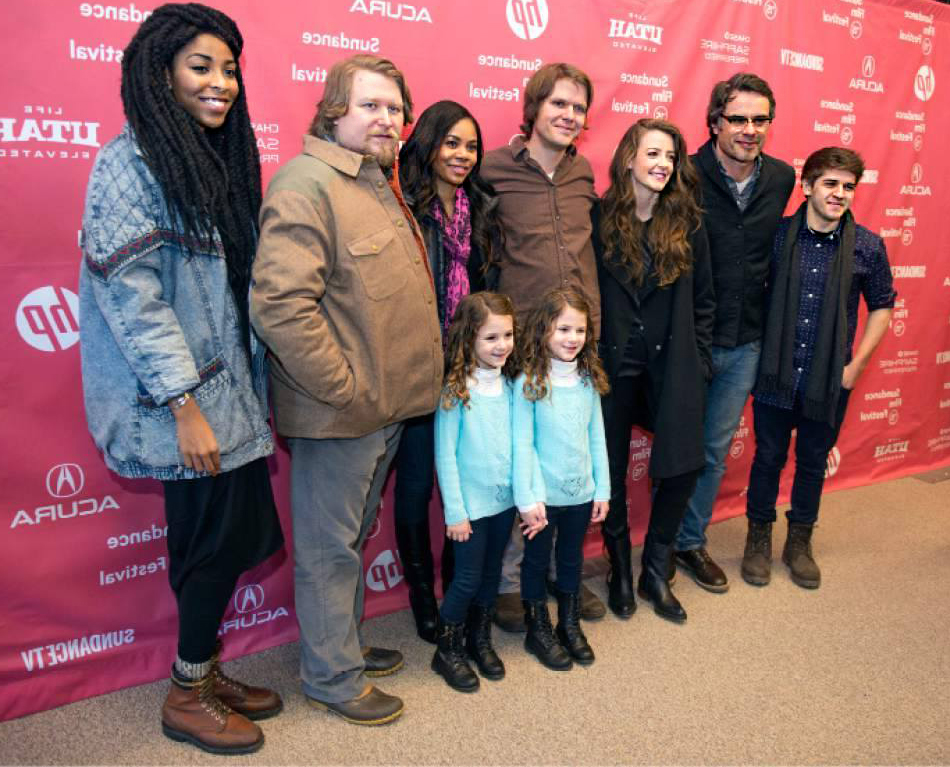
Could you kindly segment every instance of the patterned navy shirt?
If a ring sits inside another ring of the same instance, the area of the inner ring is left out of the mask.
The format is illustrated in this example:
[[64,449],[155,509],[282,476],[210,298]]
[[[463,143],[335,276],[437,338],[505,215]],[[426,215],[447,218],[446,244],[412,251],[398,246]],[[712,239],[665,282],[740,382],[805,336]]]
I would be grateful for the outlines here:
[[[794,391],[786,396],[776,393],[752,393],[758,402],[786,409],[792,409],[796,393],[805,389],[812,364],[819,320],[830,263],[838,247],[841,234],[839,229],[830,233],[818,233],[804,226],[799,230],[798,241],[800,256],[800,293],[795,334],[794,364],[795,368]],[[893,307],[896,295],[885,246],[882,239],[861,225],[856,225],[853,276],[847,303],[847,325],[846,364],[850,362],[857,324],[859,299],[863,295],[869,312],[879,309]],[[773,244],[771,271],[774,278],[777,259],[782,255],[786,236],[792,217],[786,217],[780,225]]]

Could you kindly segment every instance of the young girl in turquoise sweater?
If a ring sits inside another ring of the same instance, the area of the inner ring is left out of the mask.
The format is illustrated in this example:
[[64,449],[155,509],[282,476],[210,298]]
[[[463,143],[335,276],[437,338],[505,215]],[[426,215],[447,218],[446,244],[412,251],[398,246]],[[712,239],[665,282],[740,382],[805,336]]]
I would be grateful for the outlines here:
[[512,485],[512,393],[510,357],[514,344],[514,310],[507,296],[480,291],[462,298],[448,333],[445,388],[435,418],[435,459],[449,541],[454,548],[455,572],[440,609],[437,644],[431,667],[454,689],[471,693],[479,688],[479,679],[467,661],[466,652],[475,662],[481,674],[490,680],[504,677],[505,667],[491,645],[492,610],[498,591],[504,549],[510,535],[515,512]]
[[[547,293],[529,315],[519,341],[519,359],[523,369],[514,386],[513,422],[514,444],[514,495],[526,540],[521,572],[521,591],[527,627],[525,648],[549,668],[567,671],[575,661],[586,666],[594,661],[594,654],[580,626],[579,599],[584,537],[590,521],[601,522],[606,514],[611,491],[600,398],[609,387],[596,350],[587,300],[573,288]],[[555,528],[557,532],[555,551],[558,627],[555,635],[547,610],[546,578]]]

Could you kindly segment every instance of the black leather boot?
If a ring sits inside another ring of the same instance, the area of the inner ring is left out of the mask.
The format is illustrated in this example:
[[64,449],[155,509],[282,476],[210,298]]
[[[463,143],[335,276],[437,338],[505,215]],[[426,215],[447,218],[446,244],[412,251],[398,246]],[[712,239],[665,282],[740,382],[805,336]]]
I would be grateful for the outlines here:
[[431,662],[432,669],[443,677],[450,687],[462,692],[473,692],[479,689],[479,679],[469,664],[465,655],[463,644],[463,639],[465,628],[465,623],[445,623],[440,618],[437,631],[437,648]]
[[685,611],[670,589],[668,577],[673,546],[669,544],[665,545],[657,541],[648,533],[644,545],[642,557],[642,570],[638,584],[638,594],[644,599],[652,603],[656,613],[662,617],[675,622],[682,623],[686,621],[687,616]]
[[580,625],[580,598],[578,593],[570,593],[558,592],[557,596],[558,608],[558,622],[556,633],[560,643],[567,651],[573,660],[582,665],[589,665],[594,662],[595,656]]
[[531,601],[523,600],[527,630],[525,641],[525,649],[530,653],[535,655],[543,665],[553,670],[570,670],[573,665],[572,659],[560,644],[554,632],[548,612],[546,600]]
[[469,609],[466,630],[466,650],[468,654],[475,662],[481,675],[492,680],[502,679],[505,675],[505,668],[502,661],[493,648],[491,636],[493,609],[472,603]]
[[435,644],[438,618],[438,608],[434,591],[433,560],[431,551],[428,520],[424,522],[406,525],[402,524],[395,524],[396,540],[404,576],[409,592],[409,599],[419,637],[428,642]]
[[623,619],[628,619],[635,613],[636,605],[632,582],[631,547],[628,530],[618,537],[604,531],[603,536],[605,553],[610,569],[607,576],[608,598],[608,606],[614,614]]

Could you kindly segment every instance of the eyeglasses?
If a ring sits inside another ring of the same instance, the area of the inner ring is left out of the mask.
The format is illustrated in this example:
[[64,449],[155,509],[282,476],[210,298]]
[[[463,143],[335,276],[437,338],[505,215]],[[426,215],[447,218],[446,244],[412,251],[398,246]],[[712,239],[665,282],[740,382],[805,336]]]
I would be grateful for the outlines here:
[[721,115],[722,119],[729,123],[730,126],[735,129],[743,129],[750,123],[758,130],[765,129],[770,125],[772,118],[768,116],[760,115],[761,116],[748,117],[740,115]]

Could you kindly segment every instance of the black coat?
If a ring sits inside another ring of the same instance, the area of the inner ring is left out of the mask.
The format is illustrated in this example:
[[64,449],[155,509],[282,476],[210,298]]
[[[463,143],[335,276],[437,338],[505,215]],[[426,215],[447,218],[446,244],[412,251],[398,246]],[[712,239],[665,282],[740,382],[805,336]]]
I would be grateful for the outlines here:
[[706,141],[692,157],[700,182],[700,203],[704,210],[704,223],[708,236],[717,306],[716,310],[713,343],[730,348],[760,339],[764,327],[765,293],[774,235],[795,184],[795,170],[786,163],[763,153],[761,172],[746,210],[741,212],[722,175],[711,141]]
[[[704,464],[704,425],[706,385],[712,374],[711,349],[715,304],[708,243],[704,228],[699,228],[690,239],[694,262],[693,269],[670,285],[659,288],[655,273],[646,278],[642,290],[630,280],[623,267],[606,259],[598,235],[594,239],[600,285],[602,314],[601,355],[609,380],[615,382],[635,316],[634,298],[639,288],[641,305],[640,311],[649,358],[645,374],[649,383],[647,392],[648,422],[639,425],[655,434],[648,473],[655,478],[671,477],[701,468]],[[596,214],[594,233],[600,231]]]

